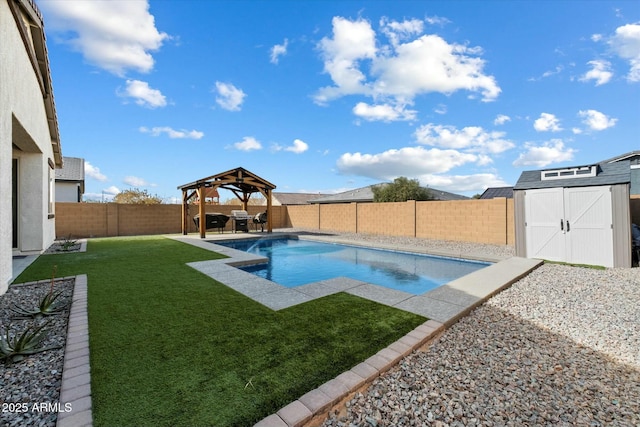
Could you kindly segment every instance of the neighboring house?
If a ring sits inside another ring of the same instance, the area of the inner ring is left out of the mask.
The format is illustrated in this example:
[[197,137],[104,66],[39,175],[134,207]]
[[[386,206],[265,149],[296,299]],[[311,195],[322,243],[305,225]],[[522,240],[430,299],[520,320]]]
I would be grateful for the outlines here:
[[[373,202],[374,196],[372,188],[378,185],[385,185],[385,183],[381,184],[376,184],[369,186],[347,191],[310,200],[309,202],[315,204],[338,203],[367,202]],[[458,200],[465,200],[469,199],[468,197],[432,188],[428,188],[435,200],[443,201]]]
[[71,157],[63,157],[63,165],[61,169],[57,169],[55,175],[55,202],[81,202],[85,188],[85,178],[84,159]]
[[276,192],[272,192],[272,206],[293,205],[303,205],[310,204],[311,200],[327,196],[326,194],[316,193],[298,193]]
[[20,254],[39,253],[48,248],[55,238],[55,168],[62,167],[62,155],[45,38],[43,18],[33,0],[0,0],[0,294],[5,293],[12,276],[12,255],[14,251]]
[[513,187],[488,187],[482,194],[479,198],[480,199],[506,198],[513,198]]
[[631,177],[630,190],[630,196],[640,196],[640,150],[636,150],[600,162],[600,164],[609,163],[614,163],[627,160],[630,162],[630,173]]

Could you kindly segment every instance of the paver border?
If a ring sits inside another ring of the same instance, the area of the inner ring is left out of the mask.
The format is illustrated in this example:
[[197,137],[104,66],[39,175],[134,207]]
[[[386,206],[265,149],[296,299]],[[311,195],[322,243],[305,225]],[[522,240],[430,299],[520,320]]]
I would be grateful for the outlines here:
[[60,408],[65,410],[58,413],[56,427],[93,427],[91,389],[89,337],[87,303],[87,275],[76,275],[73,296],[69,316],[60,394],[59,398]]

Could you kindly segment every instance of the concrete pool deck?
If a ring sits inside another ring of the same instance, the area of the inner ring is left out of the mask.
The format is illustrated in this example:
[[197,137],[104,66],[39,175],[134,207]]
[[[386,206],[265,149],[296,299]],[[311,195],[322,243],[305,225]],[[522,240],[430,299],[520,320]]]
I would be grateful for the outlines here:
[[[379,248],[392,250],[495,262],[489,266],[420,295],[416,295],[344,277],[339,277],[289,288],[234,267],[265,262],[266,259],[246,252],[215,244],[215,240],[255,239],[256,235],[221,234],[201,239],[196,235],[178,236],[169,236],[173,239],[228,256],[229,258],[188,263],[189,266],[276,311],[339,292],[344,292],[423,316],[448,326],[494,294],[522,277],[541,264],[541,261],[515,257],[505,259],[487,256],[482,254],[466,254],[454,253],[441,250],[437,252],[397,245],[376,245],[346,240],[329,236],[295,235],[301,239]],[[273,233],[266,238],[273,238],[291,236],[295,233]]]
[[[541,260],[512,257],[502,258],[490,257],[480,253],[457,253],[441,250],[436,251],[410,246],[369,243],[343,239],[333,236],[290,233],[272,233],[266,236],[253,234],[233,235],[227,234],[211,235],[201,240],[199,235],[167,236],[173,239],[228,256],[229,258],[188,263],[193,268],[274,310],[279,310],[338,292],[344,292],[427,317],[426,322],[361,363],[311,391],[255,424],[256,427],[290,427],[320,425],[330,410],[350,398],[352,394],[398,363],[401,359],[433,339],[444,330],[495,294],[506,288],[542,264]],[[303,239],[445,256],[494,262],[496,263],[420,295],[415,295],[343,277],[312,283],[294,288],[289,288],[240,270],[234,267],[262,262],[267,259],[241,251],[215,244],[215,240],[285,237],[294,235]]]

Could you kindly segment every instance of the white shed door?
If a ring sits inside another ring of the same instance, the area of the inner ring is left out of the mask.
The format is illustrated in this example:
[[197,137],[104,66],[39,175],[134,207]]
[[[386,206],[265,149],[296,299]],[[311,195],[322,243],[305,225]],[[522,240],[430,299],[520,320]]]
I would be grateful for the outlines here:
[[527,190],[525,194],[526,252],[528,257],[544,259],[555,261],[565,261],[565,248],[564,223],[562,223],[564,216],[563,188],[551,188],[549,189]]
[[564,192],[564,200],[566,224],[567,249],[567,262],[575,263],[613,267],[613,239],[611,193],[610,186],[588,187],[566,188]]
[[611,194],[609,186],[597,187],[553,188],[549,189],[527,190],[525,196],[526,251],[528,257],[580,264],[599,265],[613,267],[613,240]]

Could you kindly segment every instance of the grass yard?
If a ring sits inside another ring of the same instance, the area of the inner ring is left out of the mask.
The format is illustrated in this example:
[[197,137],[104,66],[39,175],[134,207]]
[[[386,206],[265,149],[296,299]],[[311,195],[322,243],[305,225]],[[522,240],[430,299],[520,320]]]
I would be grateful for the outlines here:
[[184,263],[221,257],[215,253],[158,236],[146,237],[97,239],[88,241],[88,252],[40,256],[15,282],[22,282],[50,278],[53,265],[57,265],[57,277],[88,274],[88,300],[94,425],[99,426],[245,426],[251,425],[370,356],[426,320],[422,317],[343,293],[333,295],[277,312],[273,311],[190,268]]

